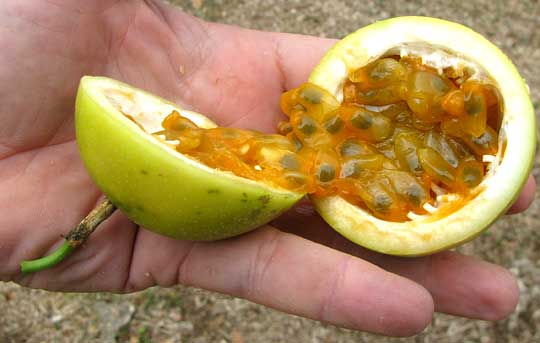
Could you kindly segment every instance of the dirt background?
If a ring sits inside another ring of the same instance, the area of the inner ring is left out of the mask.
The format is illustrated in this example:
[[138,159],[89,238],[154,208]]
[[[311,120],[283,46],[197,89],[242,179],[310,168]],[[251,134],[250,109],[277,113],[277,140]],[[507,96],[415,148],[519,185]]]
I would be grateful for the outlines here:
[[[128,342],[132,343],[171,342],[205,343],[310,342],[440,342],[519,343],[540,342],[540,208],[537,191],[537,199],[531,208],[523,214],[504,218],[479,238],[459,249],[507,267],[518,277],[521,294],[520,302],[515,312],[506,320],[494,323],[458,318],[445,315],[436,315],[431,326],[415,337],[398,339],[351,331],[275,311],[243,300],[181,286],[168,289],[155,288],[131,295],[93,294],[64,294],[25,289],[10,283],[0,283],[0,343],[15,342]],[[172,1],[185,10],[207,20],[264,30],[299,33],[338,38],[373,21],[400,15],[427,15],[456,21],[467,25],[486,36],[504,50],[518,67],[530,86],[537,117],[539,117],[540,79],[540,3],[536,1],[422,1],[410,2],[335,0],[215,0],[178,0]],[[533,173],[538,180],[538,163]]]

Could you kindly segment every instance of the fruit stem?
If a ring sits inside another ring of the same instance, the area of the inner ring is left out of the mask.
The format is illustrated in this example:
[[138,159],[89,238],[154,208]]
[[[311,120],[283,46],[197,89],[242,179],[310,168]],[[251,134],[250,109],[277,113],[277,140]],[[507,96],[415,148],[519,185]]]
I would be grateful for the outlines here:
[[37,259],[29,261],[25,261],[21,262],[21,270],[24,274],[28,274],[32,273],[53,267],[61,261],[73,251],[73,249],[67,240],[64,240],[63,244],[57,249],[52,253],[44,257]]
[[34,260],[21,262],[21,270],[24,274],[28,274],[47,269],[52,268],[63,260],[73,251],[85,242],[101,222],[108,218],[117,208],[107,199],[96,207],[74,228],[68,233],[62,245],[50,254],[44,257]]

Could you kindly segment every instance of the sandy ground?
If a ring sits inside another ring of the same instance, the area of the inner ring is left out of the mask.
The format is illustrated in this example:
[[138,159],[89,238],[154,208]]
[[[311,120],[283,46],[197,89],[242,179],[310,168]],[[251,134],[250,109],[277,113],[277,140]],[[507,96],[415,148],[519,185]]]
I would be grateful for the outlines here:
[[[243,343],[254,342],[475,342],[483,343],[508,342],[540,342],[540,208],[537,194],[537,200],[526,213],[501,219],[489,232],[459,249],[465,252],[507,267],[518,277],[521,290],[520,303],[514,314],[506,320],[495,323],[436,315],[431,326],[415,337],[397,339],[346,330],[285,314],[243,300],[181,286],[168,289],[153,288],[143,292],[124,296],[107,294],[64,294],[25,289],[10,283],[0,283],[0,342],[145,342],[188,342],[192,343],[221,342]],[[505,51],[518,67],[530,86],[538,118],[540,79],[540,3],[536,1],[420,1],[403,3],[386,1],[320,0],[235,0],[228,1],[178,0],[174,2],[185,10],[207,20],[264,30],[299,33],[338,38],[360,27],[376,20],[399,15],[426,15],[448,19],[465,24],[485,35]],[[538,164],[533,172],[538,179]]]

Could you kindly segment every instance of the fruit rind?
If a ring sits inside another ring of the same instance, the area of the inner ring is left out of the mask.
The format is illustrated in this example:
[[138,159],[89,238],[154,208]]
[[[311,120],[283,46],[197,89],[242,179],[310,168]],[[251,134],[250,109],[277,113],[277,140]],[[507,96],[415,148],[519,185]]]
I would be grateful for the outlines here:
[[500,145],[496,163],[501,163],[490,170],[484,181],[476,188],[477,194],[457,210],[443,216],[429,216],[402,223],[396,223],[379,220],[363,210],[338,197],[312,198],[319,212],[329,224],[346,237],[356,243],[377,251],[395,255],[412,256],[428,254],[455,246],[473,238],[504,213],[516,198],[527,179],[533,163],[535,148],[535,118],[527,87],[513,64],[501,51],[480,35],[461,25],[433,18],[417,17],[401,17],[378,22],[361,29],[338,42],[325,56],[309,77],[309,81],[327,90],[340,99],[340,89],[349,72],[365,65],[397,46],[411,46],[444,47],[445,51],[455,54],[466,60],[475,62],[483,68],[495,82],[502,96],[504,116],[500,136],[506,143]]
[[[144,98],[178,111],[202,127],[216,127],[214,123],[202,115],[180,109],[172,103],[130,86],[108,78],[87,76],[81,79],[76,102],[76,135],[81,157],[92,178],[105,195],[133,221],[158,233],[178,239],[201,240],[216,240],[241,234],[269,222],[297,202],[304,195],[279,189],[235,176],[231,173],[211,169],[188,158],[159,142],[115,108],[103,94],[104,89],[118,89],[139,94]],[[156,118],[156,123],[161,123],[161,118]]]

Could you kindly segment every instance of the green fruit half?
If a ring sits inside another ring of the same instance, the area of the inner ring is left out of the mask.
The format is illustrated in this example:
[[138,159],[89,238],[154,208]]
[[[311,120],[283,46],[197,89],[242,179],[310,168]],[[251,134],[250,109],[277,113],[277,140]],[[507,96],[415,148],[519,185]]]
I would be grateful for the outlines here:
[[[228,172],[211,169],[185,156],[153,137],[150,133],[161,130],[161,121],[174,110],[204,128],[216,127],[215,123],[200,114],[183,110],[170,102],[120,82],[105,77],[83,77],[80,83],[76,103],[76,135],[81,157],[93,180],[114,205],[121,209],[134,222],[158,233],[179,239],[200,240],[216,240],[241,234],[269,222],[297,202],[303,195],[238,177]],[[124,114],[130,115],[132,120]]]
[[309,81],[327,90],[341,100],[343,96],[341,89],[349,73],[382,56],[389,55],[413,55],[422,57],[424,63],[440,69],[450,66],[457,68],[467,68],[476,78],[492,80],[502,96],[503,112],[502,126],[499,135],[499,152],[490,166],[486,177],[474,191],[475,196],[453,211],[437,211],[430,215],[417,217],[413,220],[401,223],[389,222],[377,219],[365,211],[338,197],[331,197],[313,200],[318,211],[330,225],[343,235],[354,242],[370,249],[389,254],[410,256],[427,254],[455,246],[473,238],[504,213],[517,197],[529,174],[533,163],[535,148],[535,118],[527,87],[513,64],[501,51],[480,35],[462,25],[438,19],[421,17],[401,17],[378,22],[361,29],[338,42],[325,56],[309,77]]

